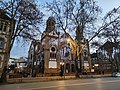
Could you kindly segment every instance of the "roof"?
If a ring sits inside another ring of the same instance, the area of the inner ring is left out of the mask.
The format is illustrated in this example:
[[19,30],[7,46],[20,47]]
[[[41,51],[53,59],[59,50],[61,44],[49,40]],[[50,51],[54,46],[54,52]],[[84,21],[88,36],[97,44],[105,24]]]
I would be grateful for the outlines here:
[[54,20],[56,19],[52,16],[47,19],[50,20],[56,21]]
[[90,55],[92,59],[93,58],[96,58],[97,57],[97,53],[94,53]]
[[11,19],[6,13],[6,12],[1,9],[0,10],[0,18],[7,20],[11,20]]
[[104,45],[99,48],[105,48],[106,50],[111,49],[114,47],[118,48],[118,46],[119,42],[115,42],[117,43],[108,41],[105,43],[104,44]]
[[63,33],[65,34],[61,35],[61,38],[71,38],[73,41],[73,39],[70,35],[69,33]]

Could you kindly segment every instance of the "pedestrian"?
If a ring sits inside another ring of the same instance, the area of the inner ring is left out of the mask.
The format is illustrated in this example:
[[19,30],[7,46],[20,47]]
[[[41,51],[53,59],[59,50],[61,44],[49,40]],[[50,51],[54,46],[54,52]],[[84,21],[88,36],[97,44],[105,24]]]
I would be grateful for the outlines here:
[[61,70],[60,72],[60,76],[62,77],[63,76],[63,72]]

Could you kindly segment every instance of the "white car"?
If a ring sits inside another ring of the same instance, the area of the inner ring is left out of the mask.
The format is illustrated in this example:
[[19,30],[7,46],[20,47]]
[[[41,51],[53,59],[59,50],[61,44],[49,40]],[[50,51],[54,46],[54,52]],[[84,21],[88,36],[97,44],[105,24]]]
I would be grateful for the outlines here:
[[120,72],[113,72],[112,75],[114,77],[120,77]]

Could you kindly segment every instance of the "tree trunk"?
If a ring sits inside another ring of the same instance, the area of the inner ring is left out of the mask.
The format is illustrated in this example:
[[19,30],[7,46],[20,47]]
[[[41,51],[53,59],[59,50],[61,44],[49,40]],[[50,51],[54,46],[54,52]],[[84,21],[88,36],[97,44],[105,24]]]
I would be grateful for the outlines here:
[[5,58],[4,57],[5,62],[2,64],[4,64],[1,76],[0,81],[0,83],[6,83],[7,81],[7,65],[10,57],[10,53],[8,53],[4,56]]
[[6,83],[7,81],[7,66],[4,66],[2,74],[0,79],[0,83]]
[[75,76],[76,78],[80,78],[78,68],[78,63],[76,58],[75,61],[75,70],[76,68]]

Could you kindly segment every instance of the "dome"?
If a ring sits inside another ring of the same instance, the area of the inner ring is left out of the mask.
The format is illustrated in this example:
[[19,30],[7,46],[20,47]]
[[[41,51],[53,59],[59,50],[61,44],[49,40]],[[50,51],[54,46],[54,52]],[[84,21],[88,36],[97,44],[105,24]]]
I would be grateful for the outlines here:
[[49,30],[50,31],[55,29],[55,22],[56,24],[55,19],[54,17],[49,17],[46,24],[47,28],[46,26],[46,30]]
[[51,17],[48,18],[48,22],[50,20],[51,21],[55,21],[55,18],[51,16]]

